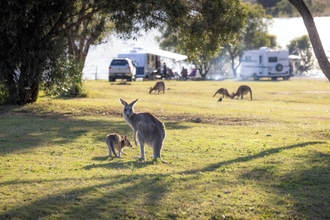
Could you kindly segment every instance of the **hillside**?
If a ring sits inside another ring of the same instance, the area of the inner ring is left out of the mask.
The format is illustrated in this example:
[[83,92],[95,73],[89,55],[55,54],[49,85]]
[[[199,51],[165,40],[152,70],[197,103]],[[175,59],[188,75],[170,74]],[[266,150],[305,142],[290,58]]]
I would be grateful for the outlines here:
[[[316,17],[325,16],[330,16],[330,1],[328,0],[318,0],[318,1],[323,3],[327,6],[326,7],[325,11],[321,14],[316,16]],[[254,4],[258,1],[256,0],[241,0],[244,2],[249,2],[253,4]]]

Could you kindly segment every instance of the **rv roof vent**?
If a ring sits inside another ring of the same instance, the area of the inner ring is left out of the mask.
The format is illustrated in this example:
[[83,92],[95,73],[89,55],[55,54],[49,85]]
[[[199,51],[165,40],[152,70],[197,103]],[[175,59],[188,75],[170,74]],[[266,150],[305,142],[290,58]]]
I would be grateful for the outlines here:
[[269,50],[269,48],[267,47],[260,47],[259,51],[260,50]]
[[134,50],[131,50],[130,53],[136,53],[138,51]]
[[134,50],[142,50],[144,48],[140,47],[133,47]]

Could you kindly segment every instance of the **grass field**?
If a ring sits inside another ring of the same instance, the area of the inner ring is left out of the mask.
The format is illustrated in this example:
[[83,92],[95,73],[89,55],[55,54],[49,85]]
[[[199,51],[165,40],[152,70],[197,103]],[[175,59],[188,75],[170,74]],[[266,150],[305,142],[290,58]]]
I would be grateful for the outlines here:
[[[0,106],[0,219],[278,219],[330,219],[330,83],[324,80],[300,79],[294,78],[286,81],[166,81],[167,89],[164,95],[148,94],[150,86],[154,85],[154,81],[133,82],[128,84],[112,83],[105,81],[86,81],[88,98],[72,99],[50,98],[41,96],[35,104],[23,106]],[[122,106],[119,102],[120,97],[129,102],[139,98],[134,110],[152,112],[165,123],[167,135],[162,153],[165,163],[151,158],[152,150],[146,146],[147,161],[141,162],[135,158],[139,153],[139,146],[126,150],[123,158],[108,158],[105,137],[110,132],[126,134],[133,144],[133,132],[121,116]],[[224,99],[217,103],[219,96],[212,97],[216,90],[223,86],[233,93],[242,84],[248,84],[253,90],[253,101],[246,96],[241,100]],[[202,122],[196,123],[198,117]]]

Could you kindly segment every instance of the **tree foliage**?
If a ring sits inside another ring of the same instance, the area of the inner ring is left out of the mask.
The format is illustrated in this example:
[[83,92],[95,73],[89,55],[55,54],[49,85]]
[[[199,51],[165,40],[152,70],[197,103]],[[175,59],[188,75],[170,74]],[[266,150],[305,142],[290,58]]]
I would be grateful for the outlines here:
[[[286,16],[287,15],[291,17],[294,16],[299,16],[299,14],[297,10],[292,6],[288,0],[257,0],[256,3],[260,4],[265,9],[267,14],[270,14],[275,17],[282,15]],[[325,10],[326,6],[322,1],[314,0],[305,0],[305,2],[307,6],[310,10],[312,14],[317,15],[322,15],[322,14]]]
[[[218,44],[213,44],[209,39],[210,33],[206,34],[200,34],[201,36],[194,41],[189,40],[192,36],[179,32],[175,32],[173,28],[169,27],[162,30],[162,37],[159,38],[160,46],[165,49],[177,52],[185,53],[188,57],[188,61],[192,62],[200,71],[201,75],[205,77],[208,72],[211,68],[219,71],[223,66],[221,62],[230,60],[234,76],[236,76],[236,70],[239,65],[235,65],[235,60],[242,54],[243,50],[258,49],[263,46],[272,47],[276,46],[276,37],[272,35],[268,34],[267,26],[270,24],[271,17],[267,15],[261,5],[251,5],[249,2],[240,6],[246,17],[243,21],[242,25],[239,29],[235,29],[236,32],[232,35],[230,35],[230,40],[223,39],[227,33],[221,28],[217,31],[224,31],[223,33],[218,32],[216,33],[224,37],[217,40]],[[232,16],[232,20],[239,19],[235,22],[241,22],[241,16],[238,17]],[[202,17],[198,22],[203,23]],[[215,26],[219,27],[220,23]]]
[[22,104],[36,101],[39,90],[42,74],[49,65],[49,58],[54,55],[53,50],[58,51],[56,50],[57,42],[51,40],[53,35],[56,33],[54,27],[58,25],[58,21],[61,17],[61,11],[65,6],[64,1],[55,1],[50,4],[47,2],[39,2],[37,5],[30,1],[1,1],[0,8],[1,13],[0,36],[0,81],[3,85],[3,89],[10,95],[4,98],[6,102]]
[[[1,18],[0,29],[0,94],[6,96],[0,99],[8,103],[24,104],[34,102],[37,100],[40,87],[44,80],[53,80],[53,83],[45,82],[45,86],[50,85],[54,86],[57,77],[61,78],[61,74],[65,76],[68,68],[60,68],[55,65],[67,63],[60,60],[69,59],[66,55],[69,51],[78,51],[78,53],[74,52],[73,56],[80,56],[82,60],[86,57],[86,50],[81,47],[76,47],[77,39],[70,39],[74,34],[78,37],[83,36],[84,32],[80,32],[80,28],[86,28],[90,31],[88,24],[92,20],[101,24],[105,23],[105,18],[96,16],[106,14],[108,20],[113,22],[115,30],[124,37],[131,37],[138,36],[140,30],[153,28],[165,22],[169,22],[174,26],[180,23],[181,17],[187,14],[188,8],[187,2],[183,0],[162,1],[160,0],[110,1],[102,0],[94,1],[90,0],[86,1],[76,0],[54,0],[46,1],[30,0],[24,1],[20,0],[0,1],[0,14]],[[95,25],[92,27],[104,29]],[[69,36],[66,42],[64,36]],[[89,32],[92,38],[92,32]]]
[[265,10],[263,9],[261,5],[251,5],[250,3],[246,3],[244,6],[248,13],[244,28],[239,32],[239,37],[232,43],[225,46],[230,58],[231,62],[232,71],[235,78],[237,75],[237,69],[240,65],[240,61],[236,66],[236,61],[242,54],[244,50],[251,50],[258,49],[261,47],[269,47],[271,48],[276,46],[276,36],[268,34],[268,27],[271,23],[271,16],[267,15]]
[[287,45],[288,51],[289,49],[289,54],[296,55],[300,57],[300,58],[299,62],[296,62],[295,65],[299,75],[302,75],[306,73],[314,67],[314,60],[312,52],[312,48],[308,35],[304,35],[302,36],[294,39],[290,41],[289,45]]
[[186,54],[188,57],[188,61],[192,62],[195,65],[202,77],[205,77],[211,66],[211,61],[217,56],[224,45],[233,41],[238,36],[237,34],[240,30],[243,27],[247,12],[243,8],[240,1],[234,0],[229,0],[225,1],[219,0],[203,0],[199,1],[189,1],[189,13],[178,27],[174,27],[169,25],[163,30],[163,36],[159,39],[161,48]]

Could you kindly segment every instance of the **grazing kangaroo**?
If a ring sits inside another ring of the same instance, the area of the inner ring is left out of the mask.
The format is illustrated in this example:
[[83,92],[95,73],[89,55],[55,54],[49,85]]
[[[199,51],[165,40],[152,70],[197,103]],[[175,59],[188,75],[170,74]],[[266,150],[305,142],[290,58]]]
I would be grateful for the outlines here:
[[236,93],[232,93],[232,99],[236,96],[238,96],[238,99],[240,96],[240,99],[243,99],[243,95],[248,95],[246,94],[250,93],[250,98],[252,101],[252,91],[250,87],[246,85],[242,85],[237,89]]
[[156,91],[158,91],[158,95],[161,90],[162,90],[164,95],[165,91],[165,83],[162,81],[158,81],[160,82],[155,82],[157,83],[153,86],[155,87],[150,87],[149,95],[150,93],[151,95],[151,92],[155,90]]
[[[108,154],[111,158],[113,152],[116,157],[121,157],[121,154],[124,154],[123,149],[124,147],[128,147],[132,148],[132,146],[131,144],[125,135],[120,135],[116,133],[111,133],[106,136],[106,143],[108,147]],[[115,149],[119,152],[119,156],[116,155]]]
[[140,159],[145,161],[145,150],[144,145],[146,144],[153,148],[153,153],[154,159],[161,158],[161,153],[165,136],[166,138],[165,125],[158,118],[151,113],[147,112],[139,113],[135,113],[133,108],[138,99],[137,99],[129,104],[127,102],[120,98],[120,102],[124,107],[123,114],[125,121],[129,124],[133,131],[134,135],[134,141],[137,146],[139,141],[140,147]]
[[213,96],[214,97],[218,94],[222,94],[222,98],[224,98],[224,96],[226,96],[232,98],[232,97],[227,90],[228,89],[222,88],[220,88],[220,90],[219,88]]

